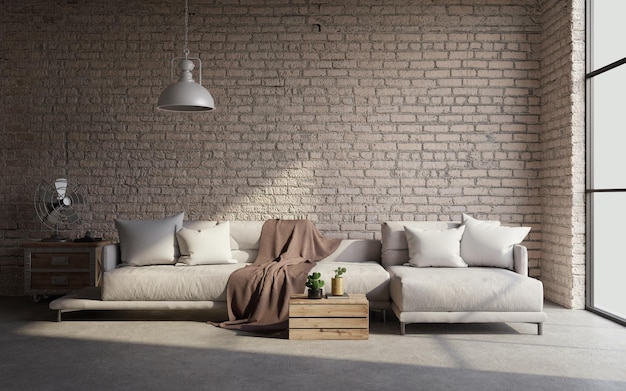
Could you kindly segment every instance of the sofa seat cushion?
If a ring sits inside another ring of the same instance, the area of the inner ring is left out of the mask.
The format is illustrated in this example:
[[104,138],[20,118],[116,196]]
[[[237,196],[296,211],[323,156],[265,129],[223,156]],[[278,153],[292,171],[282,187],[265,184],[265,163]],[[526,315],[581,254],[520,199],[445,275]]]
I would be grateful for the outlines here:
[[420,268],[408,266],[391,266],[390,271],[391,276],[390,287],[391,299],[401,312],[415,312],[419,311],[430,312],[468,312],[475,311],[490,312],[525,312],[542,311],[543,305],[543,286],[541,281],[521,275],[509,270],[496,268],[474,267],[460,269],[454,268]]
[[331,291],[331,280],[335,275],[334,270],[340,267],[345,267],[347,271],[342,277],[345,292],[355,294],[365,294],[369,301],[384,302],[389,301],[389,272],[382,267],[379,263],[375,262],[317,262],[310,272],[318,272],[322,275],[321,279],[325,281],[325,285],[324,289],[327,293]]
[[137,267],[128,266],[120,267],[104,273],[102,287],[102,300],[130,300],[163,301],[192,300],[226,301],[226,287],[230,274],[235,270],[246,266],[242,263],[235,264],[203,265],[190,266],[180,265],[156,265]]

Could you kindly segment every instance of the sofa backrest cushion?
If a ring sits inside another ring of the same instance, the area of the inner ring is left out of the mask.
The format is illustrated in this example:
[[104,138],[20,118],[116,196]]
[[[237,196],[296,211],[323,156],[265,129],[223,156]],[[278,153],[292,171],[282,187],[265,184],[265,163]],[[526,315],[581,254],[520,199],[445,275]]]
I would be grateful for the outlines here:
[[258,253],[260,242],[261,233],[264,221],[242,221],[230,220],[230,242],[232,257],[240,263],[253,263]]
[[[234,221],[230,220],[231,238],[231,245],[232,257],[241,263],[249,263],[254,262],[258,253],[262,228],[265,221]],[[372,261],[380,263],[381,243],[379,240],[367,239],[347,239],[342,241],[337,250],[319,262],[359,262]]]
[[[230,220],[230,244],[232,256],[239,263],[253,263],[258,253],[262,228],[265,221],[244,221]],[[344,239],[341,243],[337,250],[327,257],[319,261],[322,262],[361,262],[372,261],[380,263],[381,247],[381,241],[372,239]],[[186,222],[185,226],[200,229],[205,226],[214,226],[216,222],[207,221],[198,226],[199,222]]]
[[379,240],[367,239],[344,239],[333,253],[318,262],[375,262],[380,263],[381,243]]
[[384,267],[388,267],[396,265],[403,265],[409,261],[408,241],[407,241],[404,227],[433,230],[441,230],[460,227],[461,223],[457,222],[427,221],[391,221],[389,222],[384,222],[381,227],[381,247],[381,259]]

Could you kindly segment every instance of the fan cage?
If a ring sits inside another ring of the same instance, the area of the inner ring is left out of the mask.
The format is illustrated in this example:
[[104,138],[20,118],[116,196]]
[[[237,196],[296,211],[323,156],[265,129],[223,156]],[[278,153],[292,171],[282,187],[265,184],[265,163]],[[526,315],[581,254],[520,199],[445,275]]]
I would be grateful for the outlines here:
[[53,183],[43,180],[38,184],[34,199],[34,207],[38,218],[41,223],[48,228],[54,230],[53,238],[60,241],[59,231],[63,231],[73,229],[82,224],[81,216],[86,210],[87,204],[85,195],[82,188],[73,184],[64,178],[58,178]]

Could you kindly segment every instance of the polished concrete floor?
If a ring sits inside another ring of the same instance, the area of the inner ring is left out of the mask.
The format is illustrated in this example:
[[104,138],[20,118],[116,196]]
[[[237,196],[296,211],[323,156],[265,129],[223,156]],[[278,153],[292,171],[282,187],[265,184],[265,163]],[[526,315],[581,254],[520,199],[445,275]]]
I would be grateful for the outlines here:
[[371,313],[370,336],[367,341],[295,341],[282,338],[260,336],[216,328],[205,323],[212,314],[185,312],[81,312],[66,314],[62,323],[55,322],[56,314],[48,309],[46,302],[34,303],[29,297],[0,297],[0,390],[358,390],[626,390],[626,328],[586,311],[565,309],[546,302],[548,317],[542,336],[536,335],[536,326],[531,324],[407,325],[407,335],[399,336],[399,324],[391,313],[384,324],[379,313]]

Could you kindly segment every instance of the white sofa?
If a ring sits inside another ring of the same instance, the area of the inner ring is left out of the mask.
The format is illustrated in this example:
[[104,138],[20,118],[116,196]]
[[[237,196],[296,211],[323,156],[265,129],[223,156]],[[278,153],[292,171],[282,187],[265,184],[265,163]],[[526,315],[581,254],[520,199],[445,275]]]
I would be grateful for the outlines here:
[[[216,311],[226,319],[227,315],[226,300],[226,287],[230,273],[256,260],[263,221],[230,221],[229,247],[231,263],[188,265],[179,261],[168,264],[150,264],[139,266],[125,265],[122,261],[124,252],[119,243],[104,247],[101,288],[84,290],[52,301],[49,308],[57,311],[59,322],[64,312],[88,309],[99,310],[139,309],[154,310],[167,310],[180,309]],[[389,273],[380,265],[380,240],[343,240],[337,250],[323,260],[317,262],[312,271],[320,272],[330,291],[330,282],[337,267],[344,267],[348,270],[344,276],[344,287],[347,293],[365,294],[369,300],[371,310],[385,310],[389,308]],[[201,223],[205,227],[215,225],[217,222],[186,222],[184,227],[194,227],[194,224]],[[180,249],[176,249],[175,257],[180,257]],[[213,244],[222,247],[222,243]],[[121,237],[125,234],[120,230]]]
[[[435,238],[451,233],[461,240],[471,240],[469,231],[458,222],[408,221],[384,222],[381,227],[382,243],[382,264],[391,274],[390,286],[391,308],[400,321],[402,335],[406,333],[406,323],[468,323],[513,322],[537,323],[539,335],[543,333],[542,326],[547,317],[543,310],[543,286],[540,280],[528,277],[528,256],[526,247],[519,244],[508,243],[502,253],[493,252],[495,258],[511,263],[505,264],[491,264],[474,260],[468,267],[463,258],[461,242],[456,245],[460,247],[457,254],[443,254],[443,258],[447,258],[447,267],[437,267],[437,262],[429,265],[428,254],[419,261],[426,262],[419,267],[415,265],[413,255],[421,250],[412,247],[420,247],[419,238],[412,237],[407,241],[407,232],[419,233],[422,239]],[[506,228],[501,227],[496,230],[500,223],[488,222],[486,226],[491,230],[484,231],[493,236],[487,240],[497,241],[499,233]],[[450,242],[449,237],[447,244],[431,240],[426,247],[431,246],[426,252],[437,253]],[[467,257],[483,254],[488,259],[491,255],[486,249],[466,248]],[[453,233],[455,229],[463,232]]]

